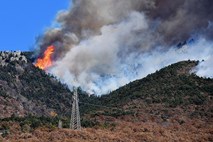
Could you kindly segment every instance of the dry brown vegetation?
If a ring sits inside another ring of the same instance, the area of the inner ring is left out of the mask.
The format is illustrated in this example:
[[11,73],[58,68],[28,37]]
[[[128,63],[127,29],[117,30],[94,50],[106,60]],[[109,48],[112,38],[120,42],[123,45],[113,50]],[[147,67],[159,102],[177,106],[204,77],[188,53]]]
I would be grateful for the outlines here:
[[[162,123],[158,123],[154,121],[138,122],[134,122],[122,120],[115,119],[107,123],[115,125],[108,125],[108,127],[104,127],[104,124],[97,126],[93,128],[84,128],[80,131],[76,131],[68,129],[62,129],[42,127],[38,128],[31,132],[24,133],[20,131],[20,126],[17,124],[9,124],[13,127],[11,127],[10,135],[9,135],[3,139],[3,141],[18,142],[78,142],[135,142],[141,142],[145,141],[150,142],[156,141],[157,142],[168,142],[172,141],[189,142],[194,142],[198,141],[200,142],[213,141],[213,127],[212,122],[205,122],[197,119],[191,120],[186,120],[186,123],[180,124],[175,120],[171,120]],[[110,118],[104,118],[105,120]]]

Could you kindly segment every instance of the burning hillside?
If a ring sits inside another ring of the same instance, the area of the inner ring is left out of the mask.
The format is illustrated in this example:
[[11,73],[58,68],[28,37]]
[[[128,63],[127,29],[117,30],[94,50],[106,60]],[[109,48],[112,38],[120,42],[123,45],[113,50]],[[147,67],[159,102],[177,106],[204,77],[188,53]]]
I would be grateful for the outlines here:
[[35,62],[35,66],[43,70],[44,70],[52,66],[53,62],[52,64],[52,55],[54,52],[55,48],[52,44],[52,46],[48,46],[48,47],[45,51],[43,57],[37,59],[36,64]]
[[[99,95],[107,93],[136,79],[144,77],[148,74],[156,71],[169,64],[184,60],[206,60],[193,70],[197,75],[208,77],[213,77],[212,71],[213,69],[212,63],[213,57],[213,23],[213,16],[212,12],[213,6],[213,1],[209,0],[186,0],[173,1],[165,0],[108,0],[95,0],[91,1],[79,0],[75,0],[72,4],[71,8],[67,10],[59,12],[57,19],[60,27],[48,29],[45,33],[42,39],[38,42],[39,50],[38,57],[42,57],[37,60],[36,64],[39,68],[44,69],[58,77],[70,87],[75,86],[80,86],[89,93],[94,93]],[[49,45],[54,45],[55,50],[48,53],[46,57],[45,53],[49,50]],[[184,41],[187,43],[180,48],[176,48],[178,44]],[[51,56],[55,56],[50,60]],[[54,62],[54,66],[50,65]]]
[[[174,64],[160,70],[155,73],[151,74],[144,78],[130,83],[108,94],[100,97],[91,95],[90,97],[79,90],[79,97],[81,117],[81,123],[83,127],[81,131],[74,131],[69,129],[70,119],[70,112],[71,92],[64,86],[40,70],[34,67],[31,62],[27,63],[20,61],[11,62],[8,66],[0,66],[0,95],[0,118],[12,116],[11,118],[0,119],[0,131],[6,129],[8,133],[3,133],[0,137],[0,141],[86,141],[98,142],[101,141],[116,141],[125,142],[130,141],[134,142],[143,141],[151,142],[180,141],[188,142],[200,141],[205,142],[213,140],[212,131],[213,101],[212,97],[213,93],[213,79],[204,79],[188,72],[199,63],[192,61],[185,61]],[[63,123],[63,129],[57,129],[59,118]],[[59,117],[44,117],[54,114],[55,111]],[[13,116],[27,116],[19,118]],[[17,76],[15,80],[12,76]]]

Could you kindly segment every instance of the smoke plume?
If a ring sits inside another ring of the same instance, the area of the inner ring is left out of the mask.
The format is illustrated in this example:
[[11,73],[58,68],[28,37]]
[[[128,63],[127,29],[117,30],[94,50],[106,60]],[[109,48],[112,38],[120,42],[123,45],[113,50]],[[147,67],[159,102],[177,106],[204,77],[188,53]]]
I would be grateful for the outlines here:
[[[126,84],[133,80],[141,78],[165,66],[175,62],[189,59],[196,60],[205,60],[196,69],[197,74],[201,76],[212,77],[212,73],[213,49],[212,45],[213,35],[212,25],[213,17],[212,11],[213,7],[213,0],[180,0],[176,1],[166,0],[85,0],[74,0],[70,9],[58,12],[57,21],[60,25],[58,28],[52,28],[46,31],[38,43],[39,49],[38,56],[42,55],[48,46],[53,45],[57,48],[53,56],[54,66],[48,70],[70,86],[79,86],[89,93],[94,93],[100,95],[116,89],[121,86]],[[177,48],[178,44],[181,48]]]

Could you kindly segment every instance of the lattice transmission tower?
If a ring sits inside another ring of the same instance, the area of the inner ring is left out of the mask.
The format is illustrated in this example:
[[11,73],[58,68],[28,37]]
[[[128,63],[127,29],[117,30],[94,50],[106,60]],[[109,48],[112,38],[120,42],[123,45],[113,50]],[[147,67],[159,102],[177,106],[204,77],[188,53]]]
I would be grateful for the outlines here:
[[74,88],[74,93],[72,97],[72,106],[71,115],[70,128],[74,130],[80,130],[81,128],[80,112],[79,111],[79,102],[77,88]]

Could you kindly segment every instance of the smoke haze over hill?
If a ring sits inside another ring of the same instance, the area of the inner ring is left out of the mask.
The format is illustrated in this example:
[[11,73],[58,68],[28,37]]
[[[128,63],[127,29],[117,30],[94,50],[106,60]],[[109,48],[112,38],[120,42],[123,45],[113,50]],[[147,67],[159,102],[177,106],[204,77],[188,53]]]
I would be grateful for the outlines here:
[[[57,28],[52,28],[48,30],[38,42],[39,50],[38,57],[46,50],[47,46],[53,45],[57,48],[53,56],[54,63],[53,67],[48,70],[70,86],[80,86],[89,93],[102,94],[106,93],[128,83],[133,80],[141,78],[167,65],[178,61],[191,59],[192,60],[206,60],[199,64],[194,71],[200,76],[213,77],[211,70],[213,70],[212,61],[213,57],[213,33],[212,26],[213,16],[212,12],[213,6],[213,1],[209,0],[186,0],[173,1],[165,0],[95,0],[89,1],[83,0],[74,0],[70,9],[58,13],[57,22],[61,25]],[[177,48],[177,44],[186,41],[181,48]]]

